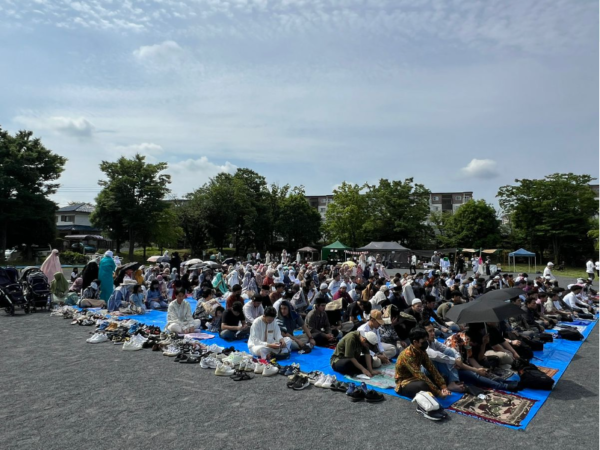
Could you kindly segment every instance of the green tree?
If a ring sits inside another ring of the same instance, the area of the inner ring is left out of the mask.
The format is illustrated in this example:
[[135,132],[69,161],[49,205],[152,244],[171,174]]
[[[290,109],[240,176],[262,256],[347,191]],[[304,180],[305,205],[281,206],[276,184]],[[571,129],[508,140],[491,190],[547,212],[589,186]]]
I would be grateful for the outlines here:
[[370,213],[367,208],[368,206],[367,198],[362,192],[365,188],[365,186],[354,185],[343,182],[333,193],[333,200],[328,206],[325,216],[325,221],[323,225],[323,231],[329,241],[338,240],[353,248],[357,248],[367,243],[365,241],[366,235],[365,224],[369,217]]
[[498,245],[501,241],[499,226],[500,222],[497,218],[496,210],[490,205],[483,200],[470,200],[459,207],[451,217],[447,224],[448,232],[448,236],[456,246],[461,247],[488,248],[492,248]]
[[317,210],[311,206],[306,200],[303,187],[298,187],[293,189],[290,195],[281,200],[281,206],[277,224],[277,230],[284,238],[287,242],[287,248],[300,248],[306,245],[317,242],[320,238],[321,216]]
[[594,243],[594,247],[595,251],[599,251],[600,247],[599,246],[600,233],[599,228],[599,221],[597,217],[590,220],[590,229],[587,234],[589,238],[593,239]]
[[373,241],[396,241],[411,247],[419,247],[424,239],[427,226],[424,224],[429,214],[429,197],[430,191],[421,184],[415,183],[412,177],[403,181],[395,180],[380,179],[378,185],[367,185],[366,197],[368,205],[369,216],[365,224],[365,231]]
[[435,237],[435,248],[441,248],[456,247],[456,238],[450,234],[450,223],[452,219],[452,213],[448,211],[434,211],[430,213],[429,219],[430,225]]
[[227,173],[219,173],[205,185],[193,194],[195,198],[203,198],[203,209],[205,213],[206,231],[215,247],[222,251],[226,238],[232,234],[236,220],[236,199],[233,176]]
[[149,235],[149,230],[156,226],[160,216],[169,206],[164,200],[169,191],[170,175],[160,173],[167,169],[167,164],[163,162],[155,164],[146,163],[144,156],[137,154],[130,159],[122,157],[116,162],[101,161],[100,168],[105,174],[108,180],[100,180],[99,185],[103,187],[96,200],[97,207],[91,217],[91,221],[96,227],[108,228],[117,222],[127,233],[129,241],[129,259],[133,261],[134,245],[145,237]]
[[56,234],[56,223],[54,215],[57,206],[47,198],[48,195],[55,193],[59,185],[56,183],[64,169],[66,158],[55,154],[44,146],[39,138],[33,138],[33,133],[29,131],[19,131],[13,136],[0,127],[0,260],[4,260],[4,252],[9,242],[11,246],[26,242],[29,251],[31,244],[46,245],[53,240]]
[[206,203],[205,195],[202,190],[198,189],[192,193],[186,195],[185,200],[174,200],[174,210],[177,215],[179,227],[182,229],[186,244],[191,250],[192,256],[198,257],[202,256],[202,251],[206,244],[207,240]]
[[[184,236],[184,232],[179,222],[179,217],[173,205],[169,205],[166,209],[159,214],[151,230],[150,238],[150,242],[155,243],[162,254],[163,248],[177,248],[178,241]],[[144,257],[146,256],[144,247]]]
[[595,179],[588,175],[562,174],[556,173],[540,179],[530,179],[516,180],[517,185],[501,187],[497,195],[500,205],[506,213],[511,214],[515,228],[520,229],[532,245],[541,250],[550,246],[556,263],[562,260],[564,247],[572,251],[585,254],[592,245],[591,239],[586,236],[589,230],[589,219],[598,214],[598,204],[588,184]]

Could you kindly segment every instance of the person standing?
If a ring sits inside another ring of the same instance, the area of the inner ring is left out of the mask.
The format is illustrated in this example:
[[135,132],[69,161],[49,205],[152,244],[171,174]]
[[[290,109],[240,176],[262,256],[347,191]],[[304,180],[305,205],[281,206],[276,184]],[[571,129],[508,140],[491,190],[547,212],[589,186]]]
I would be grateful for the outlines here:
[[593,258],[589,258],[589,259],[586,264],[586,272],[588,276],[591,280],[594,280],[595,278],[595,272],[594,274],[595,266],[593,260]]
[[409,259],[409,265],[410,275],[416,275],[417,271],[416,272],[417,258],[416,254],[412,253]]
[[465,266],[465,260],[463,255],[462,253],[458,255],[456,262],[456,270],[457,274],[463,273]]
[[108,303],[114,289],[114,284],[113,275],[116,268],[116,264],[113,258],[113,252],[109,250],[105,252],[104,256],[101,260],[99,265],[99,269],[98,278],[101,282],[100,287],[100,298]]

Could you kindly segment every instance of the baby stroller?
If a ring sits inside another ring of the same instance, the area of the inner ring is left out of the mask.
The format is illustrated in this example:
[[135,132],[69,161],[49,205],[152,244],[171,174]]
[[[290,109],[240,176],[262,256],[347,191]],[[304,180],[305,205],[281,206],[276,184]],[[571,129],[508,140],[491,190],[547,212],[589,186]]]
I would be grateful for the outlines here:
[[37,267],[30,266],[22,270],[20,281],[23,287],[25,297],[29,302],[34,312],[37,307],[46,307],[50,293],[50,287],[46,275]]
[[14,315],[16,308],[22,308],[27,315],[31,310],[31,306],[30,304],[23,294],[22,287],[18,280],[18,271],[14,268],[11,267],[7,268],[0,268],[0,307],[4,308],[7,314]]

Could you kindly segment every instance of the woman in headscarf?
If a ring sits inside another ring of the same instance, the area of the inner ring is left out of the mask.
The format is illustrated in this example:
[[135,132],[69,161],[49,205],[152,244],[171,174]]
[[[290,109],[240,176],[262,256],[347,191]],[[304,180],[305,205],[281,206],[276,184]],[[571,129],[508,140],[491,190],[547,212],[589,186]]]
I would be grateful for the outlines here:
[[107,302],[112,294],[114,288],[114,284],[113,275],[116,268],[116,264],[113,258],[113,252],[109,250],[110,251],[105,252],[104,256],[100,262],[98,275],[98,279],[101,281],[100,290],[100,299],[101,299]]
[[257,285],[258,286],[262,286],[264,275],[265,266],[262,264],[260,264],[257,269],[255,275],[255,281]]
[[228,290],[227,286],[223,278],[223,274],[219,271],[212,282],[213,288],[220,291],[224,295]]
[[385,281],[390,281],[391,278],[387,272],[385,267],[384,264],[377,264],[377,266],[378,272],[380,277],[383,277],[387,280]]
[[243,293],[247,293],[250,291],[256,293],[254,294],[258,294],[259,291],[255,280],[253,276],[251,271],[247,271],[244,276],[243,282],[242,285],[242,291]]
[[[279,306],[277,317],[277,323],[281,331],[282,337],[291,339],[291,345],[290,349],[297,351],[303,349],[310,343],[310,347],[314,347],[315,343],[314,339],[309,339],[310,333],[301,316],[296,312],[292,308],[287,300],[282,300]],[[294,335],[294,330],[299,328],[303,328],[304,334],[298,335]]]
[[50,254],[43,263],[40,269],[46,276],[48,280],[53,280],[55,274],[62,271],[62,269],[59,257],[59,251],[54,248]]
[[138,284],[133,280],[124,280],[122,284],[114,290],[108,302],[108,308],[107,306],[108,312],[119,311],[122,303],[128,303],[130,298],[131,293],[131,289]]
[[53,278],[50,284],[50,291],[52,295],[52,303],[60,304],[65,303],[68,294],[69,288],[69,284],[62,272],[56,272],[53,276]]
[[80,276],[78,279],[77,277],[69,289],[69,292],[74,292],[79,294],[80,293],[82,289],[83,280]]
[[86,289],[92,282],[98,278],[99,269],[97,260],[92,260],[87,263],[82,272],[82,281],[83,279],[82,289]]

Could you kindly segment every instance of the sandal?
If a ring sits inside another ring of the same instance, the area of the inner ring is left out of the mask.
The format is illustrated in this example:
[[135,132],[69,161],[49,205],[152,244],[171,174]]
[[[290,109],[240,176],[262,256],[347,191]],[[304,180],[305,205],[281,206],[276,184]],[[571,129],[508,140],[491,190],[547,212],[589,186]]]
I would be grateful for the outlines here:
[[237,381],[250,380],[254,378],[255,377],[250,376],[247,372],[243,371],[236,371],[236,373],[230,377],[235,381]]

